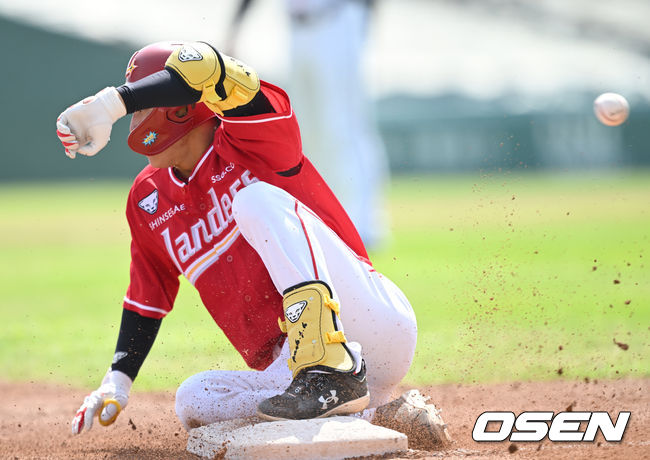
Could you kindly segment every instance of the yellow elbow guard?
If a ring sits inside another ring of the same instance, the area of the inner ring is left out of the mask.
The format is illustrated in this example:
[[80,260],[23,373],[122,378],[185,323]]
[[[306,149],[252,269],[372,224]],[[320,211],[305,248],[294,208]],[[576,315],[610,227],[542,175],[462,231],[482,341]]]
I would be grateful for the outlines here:
[[288,361],[289,366],[295,378],[300,370],[317,366],[325,370],[335,370],[343,372],[349,372],[355,369],[356,364],[351,354],[345,345],[346,339],[342,331],[338,329],[336,318],[339,314],[339,306],[331,297],[331,293],[328,285],[319,281],[299,285],[284,295],[283,304],[286,321],[279,321],[281,329],[287,333],[291,355]]
[[201,91],[202,95],[199,102],[203,102],[211,109],[221,115],[225,111],[248,103],[260,89],[260,82],[257,73],[247,65],[231,57],[219,53],[208,44],[201,42],[193,42],[176,49],[169,57],[166,62],[165,67],[174,71],[193,89]]

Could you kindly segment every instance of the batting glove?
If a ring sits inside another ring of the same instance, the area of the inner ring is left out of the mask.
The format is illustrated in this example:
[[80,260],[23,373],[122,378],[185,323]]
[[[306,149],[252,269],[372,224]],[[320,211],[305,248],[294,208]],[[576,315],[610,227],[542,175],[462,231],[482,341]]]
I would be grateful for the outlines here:
[[91,429],[94,416],[98,415],[100,423],[105,426],[112,424],[115,420],[121,411],[128,403],[128,396],[133,382],[127,375],[119,371],[113,371],[109,369],[102,381],[101,386],[90,394],[84,398],[84,402],[77,412],[71,423],[71,429],[73,434],[80,434],[84,429],[87,431]]
[[67,156],[74,159],[77,153],[88,156],[93,156],[106,146],[110,138],[113,123],[126,114],[126,108],[117,90],[113,87],[107,87],[93,96],[88,97],[66,109],[57,119],[57,134],[64,147]]

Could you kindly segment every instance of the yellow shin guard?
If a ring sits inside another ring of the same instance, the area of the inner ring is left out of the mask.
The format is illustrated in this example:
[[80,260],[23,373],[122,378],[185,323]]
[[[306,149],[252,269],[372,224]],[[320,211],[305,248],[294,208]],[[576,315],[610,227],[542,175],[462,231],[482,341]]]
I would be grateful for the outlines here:
[[331,290],[327,284],[321,281],[298,284],[284,292],[283,307],[285,315],[285,321],[279,320],[280,327],[288,336],[290,351],[289,367],[295,377],[300,370],[317,366],[324,370],[334,370],[342,372],[352,372],[355,368],[355,361],[346,345],[346,339],[342,331],[338,328],[336,319],[339,314],[339,305],[332,298]]

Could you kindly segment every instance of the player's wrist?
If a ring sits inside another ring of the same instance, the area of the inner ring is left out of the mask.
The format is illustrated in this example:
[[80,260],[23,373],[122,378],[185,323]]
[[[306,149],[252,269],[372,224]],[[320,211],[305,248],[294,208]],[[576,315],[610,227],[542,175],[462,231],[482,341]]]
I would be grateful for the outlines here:
[[123,372],[116,370],[109,369],[105,375],[102,381],[102,387],[109,387],[115,394],[128,395],[130,392],[133,382],[133,381],[128,375]]
[[98,99],[104,106],[112,122],[114,123],[119,119],[127,114],[126,106],[120,95],[115,87],[107,87],[96,94]]

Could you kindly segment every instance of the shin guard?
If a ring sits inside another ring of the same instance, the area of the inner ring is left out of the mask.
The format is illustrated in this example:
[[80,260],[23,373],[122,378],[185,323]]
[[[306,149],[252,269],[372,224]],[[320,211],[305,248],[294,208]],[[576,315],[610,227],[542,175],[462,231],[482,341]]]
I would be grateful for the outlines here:
[[356,363],[346,344],[346,339],[337,319],[339,315],[339,304],[332,299],[332,293],[328,285],[321,281],[311,281],[294,286],[284,291],[283,305],[286,321],[279,320],[280,327],[288,336],[290,352],[288,363],[294,377],[303,369],[310,368],[327,371],[350,372],[355,371]]

